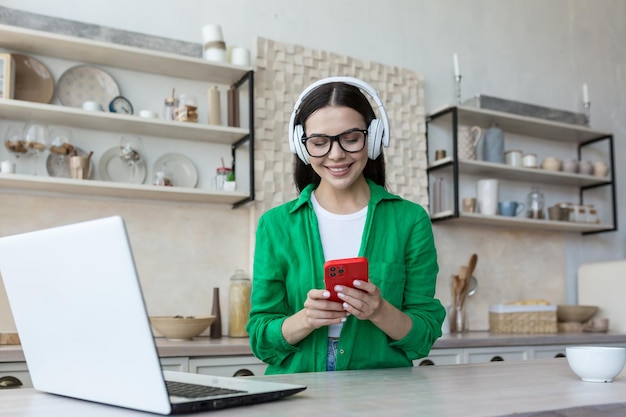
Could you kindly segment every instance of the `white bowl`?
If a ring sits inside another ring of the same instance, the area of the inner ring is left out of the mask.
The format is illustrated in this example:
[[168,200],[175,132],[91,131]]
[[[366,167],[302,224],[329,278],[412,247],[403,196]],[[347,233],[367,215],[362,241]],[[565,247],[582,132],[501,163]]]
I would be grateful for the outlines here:
[[626,362],[626,348],[616,347],[580,346],[566,347],[566,357],[570,367],[583,381],[590,382],[612,382],[615,377],[622,371]]

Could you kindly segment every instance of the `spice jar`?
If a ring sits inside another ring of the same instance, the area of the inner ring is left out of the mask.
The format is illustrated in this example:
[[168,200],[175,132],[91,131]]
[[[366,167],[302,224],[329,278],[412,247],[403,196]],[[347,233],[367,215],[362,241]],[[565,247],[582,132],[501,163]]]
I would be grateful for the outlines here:
[[186,94],[180,94],[178,106],[175,112],[175,120],[181,122],[198,122],[197,104],[197,100],[194,95]]
[[172,121],[176,120],[176,115],[179,104],[179,100],[175,97],[173,89],[171,97],[167,97],[164,102],[163,115],[163,119],[166,120]]
[[251,305],[250,299],[251,291],[251,280],[241,269],[237,269],[234,275],[230,278],[229,301],[229,337],[247,337],[246,327]]
[[544,210],[544,203],[545,201],[543,193],[541,193],[537,187],[532,187],[531,191],[527,197],[527,217],[533,219],[545,219]]

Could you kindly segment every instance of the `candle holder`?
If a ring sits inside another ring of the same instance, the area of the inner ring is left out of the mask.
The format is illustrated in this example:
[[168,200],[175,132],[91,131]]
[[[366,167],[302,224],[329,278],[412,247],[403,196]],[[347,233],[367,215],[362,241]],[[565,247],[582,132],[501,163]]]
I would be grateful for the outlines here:
[[590,110],[591,102],[589,101],[584,101],[583,103],[584,113],[586,120],[587,125],[589,126],[590,124]]
[[461,80],[462,78],[460,74],[459,75],[455,75],[455,82],[456,80],[455,87],[456,99],[457,105],[460,105],[461,103]]

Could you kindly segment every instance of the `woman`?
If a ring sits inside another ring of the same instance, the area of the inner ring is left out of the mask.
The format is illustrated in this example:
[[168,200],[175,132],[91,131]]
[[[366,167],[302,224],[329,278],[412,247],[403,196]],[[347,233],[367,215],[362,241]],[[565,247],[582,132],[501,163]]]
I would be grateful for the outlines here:
[[[434,296],[438,266],[430,219],[422,207],[385,191],[385,165],[381,147],[388,144],[388,122],[384,107],[373,88],[359,80],[344,76],[318,81],[302,94],[295,107],[290,128],[292,152],[296,153],[294,177],[299,194],[298,198],[266,212],[259,221],[256,240],[251,311],[247,328],[253,353],[268,364],[267,374],[377,368],[411,367],[412,360],[427,356],[435,340],[440,336],[445,310]],[[354,280],[353,287],[335,286],[341,302],[329,301],[330,293],[324,288],[323,265],[326,260],[364,256],[369,260],[369,281]],[[378,104],[383,120],[376,119],[376,115],[362,89]]]

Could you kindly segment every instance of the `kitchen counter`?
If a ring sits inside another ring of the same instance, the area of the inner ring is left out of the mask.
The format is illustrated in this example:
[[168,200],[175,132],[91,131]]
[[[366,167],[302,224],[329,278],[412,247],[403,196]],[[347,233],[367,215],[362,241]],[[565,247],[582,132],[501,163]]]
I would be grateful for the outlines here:
[[[486,332],[468,332],[460,334],[446,334],[436,341],[433,349],[445,349],[483,347],[504,347],[579,344],[613,344],[618,343],[626,345],[626,333],[567,333],[545,334],[497,334]],[[234,338],[224,337],[220,339],[213,339],[206,337],[195,338],[191,341],[175,342],[159,337],[155,339],[160,357],[196,357],[252,355],[248,338]],[[0,362],[23,362],[25,359],[20,345],[6,345],[0,347]]]
[[[500,416],[544,411],[541,416],[566,416],[598,415],[598,410],[603,410],[601,415],[606,417],[621,416],[626,408],[626,404],[621,404],[626,397],[626,377],[622,374],[611,383],[586,383],[578,379],[569,368],[566,359],[548,359],[525,362],[506,362],[430,367],[399,368],[394,369],[314,373],[254,377],[260,379],[307,385],[306,390],[289,398],[268,403],[220,410],[219,416],[269,416],[273,417],[294,416],[302,417],[328,415],[340,417],[357,415],[393,417],[405,416],[470,417]],[[32,389],[0,390],[0,401],[4,414],[14,417],[146,417],[144,413],[42,393]],[[566,409],[559,412],[544,412],[557,409]],[[211,411],[200,415],[215,415]]]

